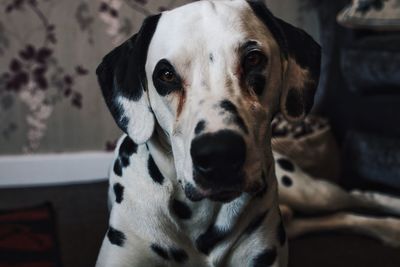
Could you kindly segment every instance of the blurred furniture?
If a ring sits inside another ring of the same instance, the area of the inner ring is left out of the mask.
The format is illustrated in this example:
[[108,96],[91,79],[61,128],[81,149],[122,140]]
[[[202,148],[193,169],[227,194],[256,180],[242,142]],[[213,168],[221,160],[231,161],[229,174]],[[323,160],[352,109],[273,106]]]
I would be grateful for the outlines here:
[[321,41],[323,52],[322,76],[315,111],[329,118],[334,132],[342,148],[342,165],[343,169],[342,184],[348,188],[355,187],[367,189],[380,189],[397,195],[400,191],[400,36],[400,31],[376,31],[346,28],[336,23],[336,15],[350,2],[342,0],[335,1],[321,0],[313,1],[317,6],[320,19]]

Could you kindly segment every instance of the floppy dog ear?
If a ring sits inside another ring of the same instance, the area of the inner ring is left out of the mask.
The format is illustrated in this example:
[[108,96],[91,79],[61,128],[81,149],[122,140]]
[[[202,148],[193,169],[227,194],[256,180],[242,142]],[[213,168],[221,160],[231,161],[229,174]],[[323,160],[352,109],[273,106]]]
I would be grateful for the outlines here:
[[281,96],[280,101],[280,107],[283,114],[289,121],[294,121],[303,119],[311,109],[314,101],[314,96],[318,85],[320,73],[321,51],[320,45],[309,35],[304,31],[296,27],[289,24],[278,18],[274,17],[265,4],[259,1],[247,1],[256,15],[267,27],[274,37],[280,48],[283,65],[283,79]]
[[155,120],[151,110],[147,96],[144,92],[147,90],[147,80],[145,70],[145,66],[149,44],[155,31],[160,15],[157,15],[146,18],[139,32],[107,54],[103,59],[101,63],[96,70],[97,77],[106,103],[114,119],[119,127],[135,142],[139,144],[147,141],[152,135],[154,128]]

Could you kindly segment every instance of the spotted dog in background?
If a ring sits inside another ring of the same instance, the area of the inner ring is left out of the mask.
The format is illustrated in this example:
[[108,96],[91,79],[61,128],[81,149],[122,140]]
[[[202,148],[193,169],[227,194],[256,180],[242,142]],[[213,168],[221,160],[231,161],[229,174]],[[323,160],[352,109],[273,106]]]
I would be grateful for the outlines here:
[[[97,70],[98,79],[106,102],[117,124],[126,133],[118,142],[109,187],[110,213],[109,228],[104,239],[96,267],[189,266],[287,266],[287,240],[279,207],[275,164],[271,149],[270,121],[278,110],[288,119],[294,121],[303,119],[312,106],[314,93],[318,83],[320,63],[320,47],[308,34],[273,16],[262,2],[235,0],[231,1],[200,1],[147,18],[138,33],[106,55]],[[286,163],[286,171],[297,170]]]
[[[363,192],[356,189],[349,193],[330,181],[334,178],[326,179],[328,177],[315,177],[302,170],[295,162],[302,162],[306,165],[310,158],[293,160],[278,153],[277,150],[290,155],[280,143],[280,139],[286,140],[285,146],[292,145],[301,147],[305,149],[313,143],[315,149],[315,140],[306,142],[304,138],[315,137],[321,130],[325,132],[329,125],[327,121],[319,117],[309,116],[299,123],[292,123],[286,120],[282,115],[277,114],[271,124],[272,136],[272,147],[275,160],[275,168],[278,181],[280,207],[284,218],[284,222],[289,238],[293,238],[311,232],[333,230],[345,230],[370,236],[382,241],[391,246],[400,247],[400,198],[375,192]],[[300,152],[292,148],[285,148],[292,151],[294,156],[300,156]],[[326,149],[335,149],[326,143]],[[321,146],[325,143],[320,140],[318,142]],[[333,159],[330,163],[334,163]]]

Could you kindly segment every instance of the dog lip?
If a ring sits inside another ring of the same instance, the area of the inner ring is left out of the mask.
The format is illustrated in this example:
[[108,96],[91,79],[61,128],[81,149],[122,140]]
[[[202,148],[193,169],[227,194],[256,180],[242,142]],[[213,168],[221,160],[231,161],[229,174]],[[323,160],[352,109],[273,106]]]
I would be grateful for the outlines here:
[[229,202],[238,197],[243,193],[240,191],[235,191],[229,190],[231,191],[222,191],[215,193],[210,194],[206,197],[213,201],[223,202],[225,203]]

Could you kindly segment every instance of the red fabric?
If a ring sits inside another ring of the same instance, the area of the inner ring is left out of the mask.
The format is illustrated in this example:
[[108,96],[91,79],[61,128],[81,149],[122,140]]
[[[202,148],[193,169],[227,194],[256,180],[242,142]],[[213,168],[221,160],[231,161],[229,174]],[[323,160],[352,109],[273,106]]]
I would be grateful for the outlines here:
[[53,263],[55,262],[45,261],[36,261],[38,262],[22,263],[0,263],[0,267],[53,267],[57,266]]
[[0,267],[60,267],[60,262],[56,239],[54,231],[54,220],[51,204],[45,204],[37,207],[10,211],[0,211]]
[[35,210],[29,211],[30,210],[24,211],[18,211],[2,214],[0,214],[0,221],[3,222],[11,221],[28,220],[42,220],[49,219],[49,214],[48,210],[44,209],[37,209],[39,210]]

